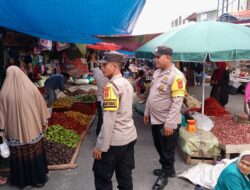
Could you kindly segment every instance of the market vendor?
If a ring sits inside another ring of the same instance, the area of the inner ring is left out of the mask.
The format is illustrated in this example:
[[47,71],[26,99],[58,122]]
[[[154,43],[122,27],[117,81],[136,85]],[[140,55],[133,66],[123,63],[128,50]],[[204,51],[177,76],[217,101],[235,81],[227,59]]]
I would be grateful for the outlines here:
[[250,188],[250,151],[244,151],[239,157],[237,162],[234,162],[232,163],[224,169],[220,175],[214,190],[249,190]]
[[64,88],[64,83],[68,80],[69,76],[67,73],[64,73],[64,75],[59,74],[55,75],[52,76],[45,81],[45,88],[47,96],[47,101],[48,107],[51,107],[53,103],[56,99],[56,95],[55,90],[60,89],[58,90],[66,92],[69,91]]
[[217,65],[217,69],[214,72],[211,78],[211,84],[212,88],[211,92],[210,97],[214,97],[223,107],[228,103],[229,95],[229,80],[230,82],[229,75],[229,71],[227,70],[227,66],[226,62],[217,62],[216,65]]
[[179,177],[187,179],[191,182],[196,185],[195,189],[199,189],[228,190],[249,190],[250,188],[249,174],[250,170],[250,164],[249,160],[250,156],[250,150],[241,153],[238,158],[230,159],[224,159],[219,161],[216,165],[212,165],[204,163],[201,163],[188,169],[188,170],[177,176]]

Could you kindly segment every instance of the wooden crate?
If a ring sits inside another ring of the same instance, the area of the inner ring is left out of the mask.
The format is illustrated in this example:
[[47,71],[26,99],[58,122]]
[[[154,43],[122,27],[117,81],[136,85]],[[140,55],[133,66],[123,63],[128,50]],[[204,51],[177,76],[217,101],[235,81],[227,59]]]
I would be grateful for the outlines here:
[[212,165],[216,164],[216,162],[218,158],[217,156],[209,155],[203,155],[198,153],[194,153],[191,155],[186,154],[182,149],[180,145],[178,143],[178,150],[180,153],[186,164],[191,165],[195,165],[199,163],[203,163],[212,164]]
[[235,144],[229,144],[225,145],[221,144],[220,146],[222,151],[224,151],[225,155],[225,159],[226,158],[230,159],[232,154],[240,154],[241,152],[246,150],[250,150],[250,144],[239,144],[233,145]]

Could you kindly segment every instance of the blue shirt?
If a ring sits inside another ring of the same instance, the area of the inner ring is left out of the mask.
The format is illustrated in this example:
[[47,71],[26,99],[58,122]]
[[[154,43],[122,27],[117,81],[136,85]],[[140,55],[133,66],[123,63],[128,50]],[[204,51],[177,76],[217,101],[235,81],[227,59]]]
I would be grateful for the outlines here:
[[224,169],[220,175],[217,183],[214,189],[215,190],[250,190],[250,181],[246,179],[246,177],[242,174],[238,168],[237,163],[233,162],[235,163],[232,163]]
[[64,90],[64,77],[61,75],[54,75],[52,76],[45,81],[45,88],[52,88],[54,90],[58,89],[60,90]]

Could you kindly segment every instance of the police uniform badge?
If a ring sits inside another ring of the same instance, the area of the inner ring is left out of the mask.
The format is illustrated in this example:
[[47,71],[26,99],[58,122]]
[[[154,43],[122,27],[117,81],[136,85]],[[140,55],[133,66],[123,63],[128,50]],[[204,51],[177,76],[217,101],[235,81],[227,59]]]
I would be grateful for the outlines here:
[[103,98],[104,102],[103,103],[103,107],[105,111],[117,111],[119,107],[119,99],[115,93],[113,88],[112,84],[109,83],[104,87],[103,92]]
[[161,83],[166,84],[167,84],[168,78],[169,77],[163,77],[161,81]]
[[185,95],[186,89],[185,82],[182,77],[178,76],[176,76],[171,88],[172,93],[172,97],[184,97]]
[[159,89],[159,93],[161,94],[165,93],[164,92],[165,85],[161,84],[158,88]]

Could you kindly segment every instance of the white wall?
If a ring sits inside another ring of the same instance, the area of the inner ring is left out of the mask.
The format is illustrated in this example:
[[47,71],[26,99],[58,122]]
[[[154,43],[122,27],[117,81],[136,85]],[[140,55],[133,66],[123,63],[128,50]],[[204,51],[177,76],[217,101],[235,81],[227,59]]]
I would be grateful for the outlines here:
[[213,11],[211,11],[197,14],[197,22],[202,21],[212,20],[216,20],[217,18],[217,10]]

